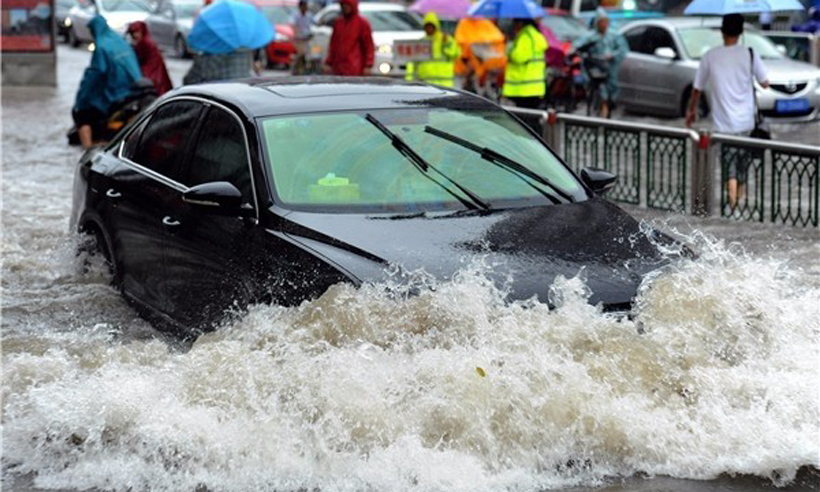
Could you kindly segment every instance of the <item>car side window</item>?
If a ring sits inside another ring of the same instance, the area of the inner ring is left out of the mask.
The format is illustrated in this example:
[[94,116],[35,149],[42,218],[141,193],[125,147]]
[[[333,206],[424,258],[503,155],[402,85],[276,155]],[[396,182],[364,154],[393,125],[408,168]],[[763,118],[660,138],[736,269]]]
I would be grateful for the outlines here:
[[560,0],[559,4],[556,7],[562,10],[569,11],[571,10],[572,4],[572,0]]
[[134,161],[135,156],[143,133],[145,128],[151,119],[151,115],[142,121],[137,128],[130,133],[124,140],[122,152],[122,156],[130,160]]
[[624,36],[629,46],[630,51],[637,52],[642,52],[642,47],[646,30],[646,26],[641,26],[628,30]]
[[319,23],[320,25],[332,27],[336,19],[340,14],[342,12],[336,11],[332,11],[325,14],[321,19]]
[[132,160],[137,163],[171,179],[178,181],[184,163],[186,146],[194,130],[202,109],[202,104],[192,101],[178,101],[168,103],[160,107],[153,115],[143,133]]
[[234,185],[242,194],[244,203],[253,203],[253,195],[245,137],[239,122],[230,114],[224,110],[217,108],[211,108],[207,115],[197,140],[185,182],[186,186],[194,186],[205,183],[219,181],[226,181]]
[[670,48],[676,52],[677,52],[673,38],[666,29],[659,27],[648,27],[644,39],[644,53],[649,54],[654,54],[657,49],[663,47]]

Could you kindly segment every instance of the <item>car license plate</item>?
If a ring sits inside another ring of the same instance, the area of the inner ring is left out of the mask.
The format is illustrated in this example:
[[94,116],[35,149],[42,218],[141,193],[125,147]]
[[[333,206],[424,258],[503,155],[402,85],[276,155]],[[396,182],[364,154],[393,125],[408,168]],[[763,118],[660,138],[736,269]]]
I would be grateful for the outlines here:
[[806,98],[797,98],[795,99],[781,99],[776,101],[775,106],[775,111],[778,113],[791,113],[808,111],[810,108],[809,100]]

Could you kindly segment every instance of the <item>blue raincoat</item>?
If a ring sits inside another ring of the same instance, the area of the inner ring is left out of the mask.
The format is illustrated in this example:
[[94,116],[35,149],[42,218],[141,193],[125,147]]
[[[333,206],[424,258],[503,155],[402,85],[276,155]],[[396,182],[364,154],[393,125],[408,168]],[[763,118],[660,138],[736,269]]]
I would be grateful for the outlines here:
[[612,55],[612,59],[608,64],[608,77],[606,83],[600,87],[601,95],[603,98],[611,101],[617,98],[619,92],[619,88],[617,80],[619,67],[629,51],[629,47],[624,37],[621,35],[608,29],[602,36],[596,29],[577,40],[573,43],[573,49],[577,49],[589,43],[593,43],[589,53],[594,56]]
[[130,93],[133,82],[141,78],[141,74],[138,62],[132,47],[121,37],[111,30],[102,16],[97,15],[89,22],[88,26],[94,38],[95,46],[90,65],[85,70],[75,101],[74,110],[85,110],[93,108],[107,115],[113,103],[125,99]]

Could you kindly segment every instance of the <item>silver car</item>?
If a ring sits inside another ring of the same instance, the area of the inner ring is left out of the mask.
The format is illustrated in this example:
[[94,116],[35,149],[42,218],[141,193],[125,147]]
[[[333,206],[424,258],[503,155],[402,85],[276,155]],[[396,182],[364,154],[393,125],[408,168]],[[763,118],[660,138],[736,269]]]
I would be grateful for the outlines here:
[[152,38],[161,48],[170,49],[180,58],[184,58],[190,55],[187,38],[197,14],[204,4],[201,0],[164,0],[157,3],[150,15],[145,20]]
[[[691,17],[693,18],[671,18],[637,21],[620,29],[630,47],[630,52],[621,66],[618,78],[621,89],[619,103],[631,111],[677,116],[683,115],[691,92],[700,57],[710,49],[723,43],[720,27],[720,19]],[[755,31],[746,29],[741,41],[753,49],[762,59],[766,67],[771,86],[766,90],[755,83],[758,105],[764,117],[779,121],[812,121],[820,118],[820,69],[811,65],[789,59],[769,40]]]
[[136,21],[144,21],[148,14],[149,8],[148,4],[140,0],[81,0],[69,10],[68,18],[70,22],[68,37],[69,42],[72,46],[76,47],[85,42],[91,42],[93,38],[87,24],[97,13],[104,17],[111,28],[120,35],[124,36],[129,24]]
[[[423,25],[419,16],[410,12],[404,7],[395,3],[381,2],[361,2],[359,6],[359,13],[368,20],[371,25],[375,51],[375,57],[373,69],[373,74],[385,76],[404,76],[406,66],[395,64],[393,58],[393,43],[397,40],[409,40],[420,39],[424,37]],[[339,3],[332,3],[316,14],[316,22],[317,26],[314,30],[314,38],[311,42],[312,45],[321,46],[322,53],[326,53],[326,48],[332,33],[332,27],[336,19],[341,13]]]

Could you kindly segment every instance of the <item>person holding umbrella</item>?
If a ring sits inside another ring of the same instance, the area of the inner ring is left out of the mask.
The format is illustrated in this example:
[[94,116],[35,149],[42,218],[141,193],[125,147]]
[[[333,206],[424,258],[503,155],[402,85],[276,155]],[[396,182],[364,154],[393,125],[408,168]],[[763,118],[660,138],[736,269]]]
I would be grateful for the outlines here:
[[253,65],[253,51],[266,45],[274,39],[273,27],[266,17],[254,6],[246,2],[235,0],[222,0],[205,7],[197,17],[188,38],[190,47],[194,50],[193,64],[183,80],[183,84],[192,84],[209,81],[250,77]]
[[517,106],[528,108],[541,108],[546,91],[546,72],[545,54],[548,47],[548,43],[537,27],[535,20],[547,14],[542,7],[532,0],[482,0],[470,9],[469,15],[490,18],[513,18],[513,41],[507,52],[507,61],[504,74],[505,78],[501,94]]
[[442,32],[440,22],[437,15],[433,12],[428,12],[425,16],[423,21],[425,33],[425,39],[431,42],[432,51],[430,60],[407,63],[406,80],[415,80],[447,87],[455,87],[455,62],[460,55],[460,49],[454,38]]

